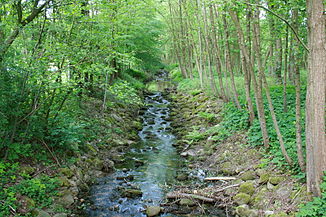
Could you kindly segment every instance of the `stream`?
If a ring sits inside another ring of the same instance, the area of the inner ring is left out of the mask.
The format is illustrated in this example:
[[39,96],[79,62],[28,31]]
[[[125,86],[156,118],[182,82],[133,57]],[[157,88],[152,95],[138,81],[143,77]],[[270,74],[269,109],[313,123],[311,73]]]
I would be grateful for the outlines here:
[[[139,133],[141,142],[132,146],[130,151],[125,156],[125,163],[114,173],[106,177],[98,179],[98,183],[91,187],[90,198],[93,205],[87,209],[87,215],[92,217],[127,216],[141,217],[146,216],[144,211],[146,206],[159,206],[164,199],[166,186],[173,182],[175,178],[177,169],[181,161],[174,147],[172,146],[175,140],[175,136],[170,132],[171,128],[168,120],[170,108],[169,107],[170,102],[165,98],[163,93],[157,92],[151,94],[146,97],[145,101],[147,109],[142,116],[143,122],[143,128]],[[167,214],[163,214],[160,216],[167,216]]]

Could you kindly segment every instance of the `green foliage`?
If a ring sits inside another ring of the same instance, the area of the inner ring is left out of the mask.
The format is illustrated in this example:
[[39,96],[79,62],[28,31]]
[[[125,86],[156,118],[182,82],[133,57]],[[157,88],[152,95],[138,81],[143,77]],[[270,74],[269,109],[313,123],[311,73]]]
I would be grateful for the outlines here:
[[199,112],[198,115],[200,117],[208,121],[208,122],[212,122],[216,120],[216,115],[212,113],[203,112]]
[[8,183],[16,180],[16,174],[15,176],[18,167],[18,163],[12,163],[0,161],[0,189],[3,189],[4,185]]
[[312,201],[307,203],[303,205],[301,205],[299,212],[296,216],[299,217],[324,217],[326,212],[326,176],[324,176],[324,180],[320,187],[321,187],[322,192],[322,196],[320,197],[314,197]]
[[[295,88],[292,86],[287,87],[288,112],[283,112],[283,88],[280,86],[271,86],[271,94],[275,111],[279,124],[281,132],[285,142],[285,146],[287,150],[289,155],[294,161],[295,165],[292,169],[295,173],[299,173],[300,171],[297,161],[296,145],[295,118]],[[286,163],[280,148],[276,132],[274,128],[270,113],[268,107],[266,98],[264,102],[265,107],[265,111],[267,122],[267,129],[269,133],[270,147],[269,152],[265,157],[272,160],[269,161],[281,167],[289,167]],[[251,127],[250,127],[248,135],[249,143],[254,146],[258,146],[262,145],[262,136],[259,121],[256,119]],[[301,91],[301,103],[302,101],[301,107],[303,111],[305,104],[305,90],[304,87]],[[301,122],[302,126],[302,140],[305,141],[304,120],[304,112],[302,112],[302,118]],[[305,150],[305,145],[302,149]],[[303,146],[305,144],[303,141]]]
[[43,207],[48,206],[52,204],[52,200],[51,196],[55,196],[57,193],[56,189],[58,188],[58,180],[54,178],[51,178],[47,176],[42,176],[39,178],[35,178],[27,180],[24,180],[17,185],[12,188],[13,191],[19,193],[19,194],[27,196],[35,201],[41,207]]
[[186,136],[186,138],[191,140],[198,141],[204,139],[206,137],[206,133],[205,132],[201,132],[198,130],[194,129],[194,130],[189,132]]
[[171,78],[174,82],[178,82],[178,83],[182,81],[183,81],[183,77],[181,72],[179,68],[180,67],[175,67],[174,69],[170,71],[170,74]]
[[52,201],[51,197],[57,195],[58,182],[56,178],[51,178],[47,176],[42,176],[38,178],[31,178],[25,174],[18,174],[18,167],[19,169],[18,163],[11,164],[11,163],[0,161],[0,216],[10,216],[10,207],[17,209],[19,204],[17,203],[20,196],[27,196],[35,202],[35,206],[40,208],[52,205]]
[[110,93],[114,95],[116,98],[117,99],[127,104],[138,105],[142,105],[142,100],[139,96],[136,90],[131,84],[126,81],[121,80],[116,82],[111,86],[109,88]]
[[225,128],[231,132],[235,132],[241,130],[247,129],[249,124],[248,122],[249,118],[249,114],[247,110],[241,109],[240,111],[233,103],[230,103],[226,104],[223,110],[223,122],[221,123]]

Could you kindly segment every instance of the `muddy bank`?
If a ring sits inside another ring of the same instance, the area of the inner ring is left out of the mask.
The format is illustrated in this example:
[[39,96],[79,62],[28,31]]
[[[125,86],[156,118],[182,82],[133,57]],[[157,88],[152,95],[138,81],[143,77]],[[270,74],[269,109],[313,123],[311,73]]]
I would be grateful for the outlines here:
[[[228,215],[245,216],[294,216],[298,209],[298,205],[306,201],[308,197],[306,192],[305,185],[299,182],[286,172],[277,170],[275,165],[266,162],[263,158],[263,151],[256,148],[250,147],[247,143],[246,132],[238,132],[230,134],[223,132],[223,127],[221,127],[223,104],[221,101],[213,100],[200,92],[196,92],[191,95],[184,93],[175,91],[172,95],[174,108],[171,113],[173,131],[179,140],[174,144],[187,163],[188,169],[187,175],[199,170],[203,172],[203,182],[195,185],[191,184],[177,186],[173,192],[170,192],[170,196],[176,201],[186,198],[190,199],[199,206],[206,200],[212,200],[215,208],[220,208],[225,209]],[[202,213],[209,212],[204,207]]]

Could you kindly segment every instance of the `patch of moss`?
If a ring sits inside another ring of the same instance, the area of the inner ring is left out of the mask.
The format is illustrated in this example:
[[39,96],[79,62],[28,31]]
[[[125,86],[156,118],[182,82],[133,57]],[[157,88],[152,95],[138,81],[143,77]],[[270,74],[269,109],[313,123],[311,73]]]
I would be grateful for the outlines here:
[[280,176],[274,176],[269,178],[269,182],[274,185],[277,185],[283,181],[284,181],[284,177]]
[[270,174],[267,172],[263,173],[260,175],[259,183],[262,183],[263,184],[268,182],[270,177]]
[[255,190],[254,186],[252,182],[246,182],[242,184],[241,184],[239,188],[239,192],[241,193],[245,193],[249,195],[252,195],[255,191]]
[[238,205],[242,205],[247,204],[249,203],[251,198],[250,195],[249,195],[245,193],[240,193],[236,195],[236,197],[235,195],[233,199]]
[[240,178],[244,181],[253,180],[254,180],[256,175],[254,171],[248,171],[244,173],[243,173]]
[[233,167],[231,162],[227,162],[223,163],[220,167],[220,169],[223,174],[230,175],[234,175],[236,173]]

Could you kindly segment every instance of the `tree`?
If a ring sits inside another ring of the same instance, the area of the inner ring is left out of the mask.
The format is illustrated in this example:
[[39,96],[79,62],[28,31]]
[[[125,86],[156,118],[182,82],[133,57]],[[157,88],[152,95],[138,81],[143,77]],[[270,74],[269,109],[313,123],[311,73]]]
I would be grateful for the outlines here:
[[326,169],[326,150],[325,127],[325,110],[326,88],[326,39],[325,18],[323,0],[307,0],[308,28],[309,57],[308,58],[308,80],[306,110],[306,138],[307,160],[307,183],[308,191],[313,193],[316,196],[321,196],[320,184],[321,184],[323,173]]

